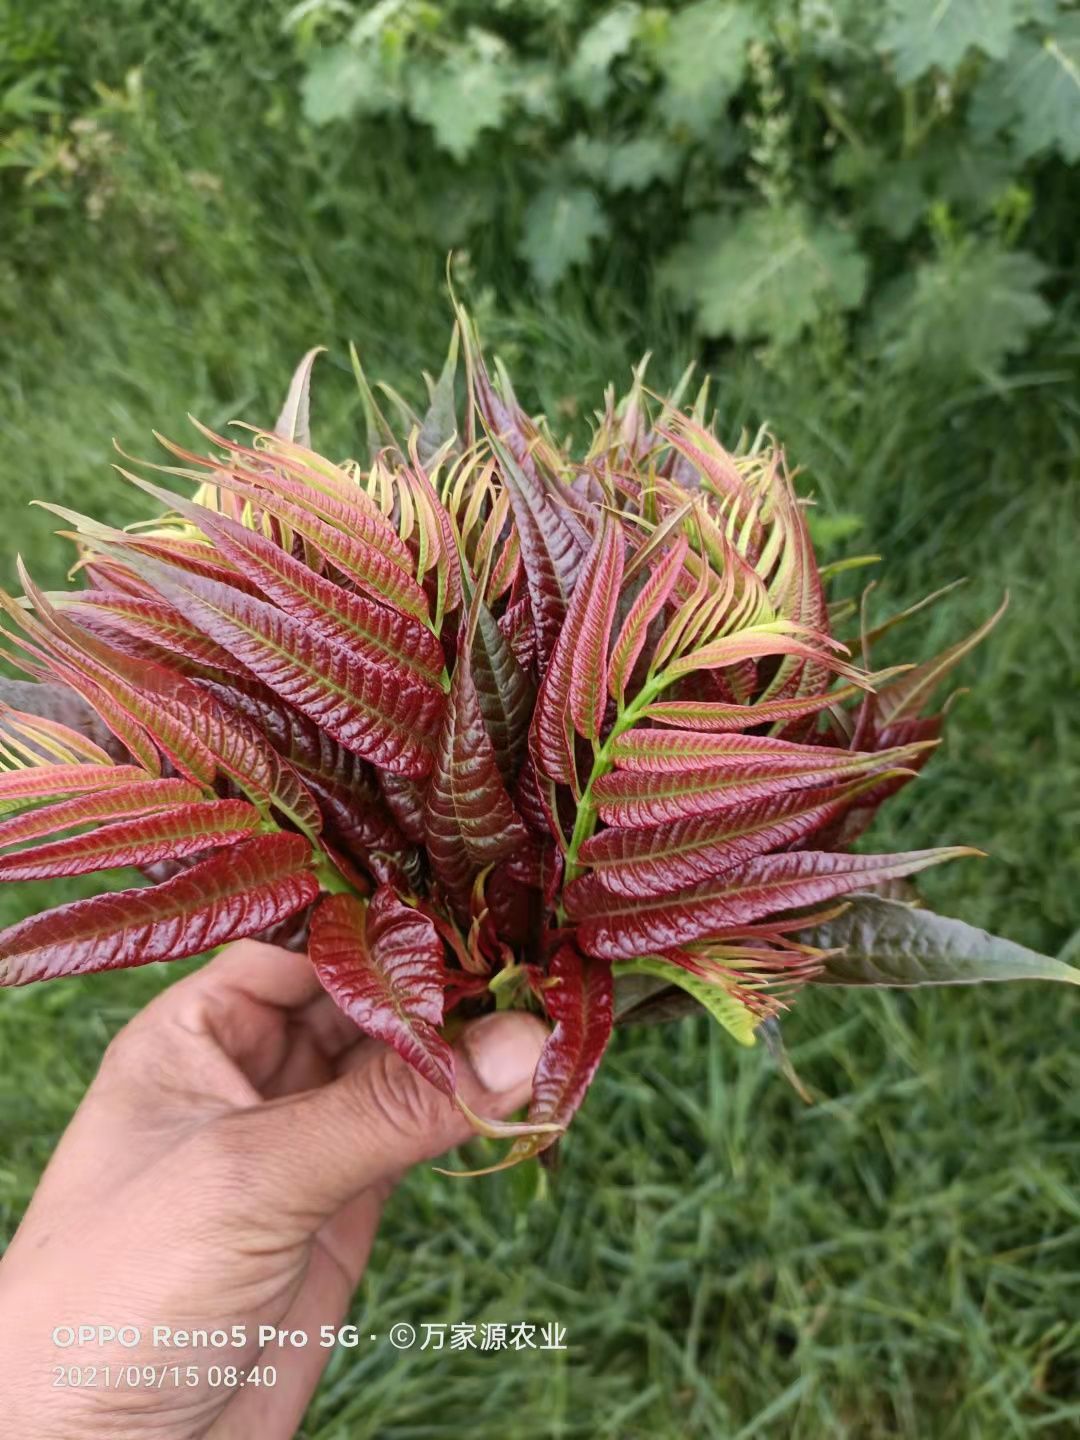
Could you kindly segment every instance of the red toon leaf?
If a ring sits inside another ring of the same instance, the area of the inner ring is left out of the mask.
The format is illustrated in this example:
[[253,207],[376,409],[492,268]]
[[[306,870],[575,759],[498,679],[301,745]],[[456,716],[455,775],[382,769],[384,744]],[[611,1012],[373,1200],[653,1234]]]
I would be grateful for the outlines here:
[[581,1105],[610,1039],[614,1021],[614,985],[610,966],[583,958],[572,945],[564,945],[556,953],[539,990],[548,1016],[555,1026],[546,1041],[535,1071],[528,1121],[538,1132],[516,1140],[503,1160],[485,1170],[467,1173],[480,1174],[504,1169],[533,1157],[550,1146],[565,1129]]
[[461,640],[426,798],[424,818],[426,844],[433,870],[461,916],[467,912],[473,881],[481,870],[497,863],[527,842],[526,830],[506,790],[485,721],[473,669],[473,652],[478,611],[474,609]]
[[499,459],[519,538],[536,638],[539,666],[542,672],[559,637],[586,551],[581,539],[581,526],[569,513],[570,495],[561,493],[546,478],[534,471],[531,477],[524,472],[505,447],[493,438],[492,445]]
[[83,899],[22,921],[0,933],[0,985],[13,985],[196,955],[214,946],[263,931],[310,904],[318,893],[318,883],[310,871],[311,847],[302,836],[285,833],[251,838],[194,866],[159,885]]
[[889,855],[852,855],[807,851],[764,856],[723,872],[720,876],[679,895],[637,900],[612,895],[594,874],[573,881],[566,891],[567,911],[578,920],[577,941],[588,954],[613,961],[660,953],[781,911],[799,908],[920,871],[945,860],[981,853],[964,847],[946,847]]
[[764,800],[742,804],[701,816],[649,827],[606,830],[586,841],[579,851],[581,861],[589,865],[604,888],[616,894],[632,898],[683,891],[766,852],[790,848],[845,813],[858,796],[879,782],[874,777],[843,788],[802,789]]
[[317,907],[311,922],[309,952],[319,980],[341,1009],[367,1034],[389,1045],[422,1076],[450,1098],[455,1094],[454,1056],[448,1044],[437,1031],[443,1020],[447,979],[443,946],[432,920],[401,901],[389,887],[382,886],[368,905],[348,895],[329,896]]
[[623,536],[617,525],[606,515],[583,568],[538,696],[532,734],[537,763],[549,778],[571,786],[578,784],[574,758],[574,729],[591,740],[598,736],[606,698],[607,651],[623,572]]
[[242,841],[258,829],[263,820],[260,811],[243,800],[221,800],[180,805],[164,811],[103,826],[94,831],[0,856],[0,882],[63,877],[128,866],[146,866],[165,860],[179,858]]
[[175,573],[155,580],[171,601],[284,699],[311,718],[348,749],[395,773],[419,776],[431,769],[432,739],[445,698],[440,689],[421,683],[403,683],[400,677],[347,652],[312,633],[312,629],[268,604],[229,587]]
[[686,536],[681,534],[652,570],[626,616],[612,652],[608,676],[608,689],[615,700],[620,701],[647,639],[649,625],[661,612],[682,573],[688,547]]
[[206,794],[199,785],[180,779],[166,778],[119,786],[114,789],[91,792],[0,821],[0,848],[58,833],[77,825],[145,814],[204,799]]

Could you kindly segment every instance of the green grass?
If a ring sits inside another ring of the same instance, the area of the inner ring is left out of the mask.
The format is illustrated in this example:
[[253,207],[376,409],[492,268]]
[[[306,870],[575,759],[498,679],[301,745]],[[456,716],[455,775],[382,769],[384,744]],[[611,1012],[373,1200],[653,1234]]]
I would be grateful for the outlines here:
[[[785,1026],[791,1056],[817,1102],[803,1107],[761,1052],[742,1054],[703,1021],[620,1034],[551,1178],[530,1171],[460,1183],[417,1173],[395,1199],[357,1305],[363,1333],[385,1333],[394,1321],[560,1320],[569,1329],[567,1354],[396,1353],[384,1342],[337,1354],[303,1431],[312,1440],[365,1436],[584,1437],[849,1437],[853,1440],[1071,1436],[1079,1419],[1080,1087],[1076,995],[1042,986],[904,996],[808,994]],[[293,361],[312,342],[332,346],[316,384],[317,431],[331,449],[358,445],[343,342],[356,337],[371,368],[415,394],[418,368],[438,366],[447,329],[442,244],[425,209],[424,182],[391,141],[378,157],[291,135],[274,108],[289,79],[288,58],[252,10],[255,94],[229,77],[214,86],[215,113],[203,115],[212,37],[197,26],[147,41],[149,55],[182,53],[176,76],[128,126],[113,208],[95,229],[75,211],[42,217],[33,253],[11,244],[0,265],[19,280],[2,304],[6,348],[0,367],[0,492],[5,496],[5,574],[18,550],[54,585],[67,564],[35,495],[128,520],[137,500],[109,470],[111,437],[147,453],[151,426],[182,436],[188,409],[215,426],[234,416],[271,419]],[[941,395],[894,389],[882,369],[862,368],[825,340],[783,364],[751,354],[717,356],[718,404],[729,433],[771,422],[827,511],[863,517],[852,547],[886,552],[881,610],[964,574],[972,579],[906,637],[922,653],[961,635],[1011,590],[1012,606],[992,639],[968,665],[942,754],[881,822],[875,840],[910,847],[957,839],[990,854],[928,873],[923,890],[939,907],[1053,953],[1076,937],[1080,752],[1073,715],[1080,676],[1077,459],[1080,440],[1065,323],[1010,387]],[[693,340],[653,295],[648,268],[559,293],[558,307],[511,288],[515,272],[491,246],[460,277],[487,333],[510,362],[530,403],[556,407],[579,429],[609,377],[623,377],[646,344],[654,349],[653,383],[664,386],[693,352]],[[109,1036],[182,965],[9,993],[0,1000],[0,1210],[10,1233]],[[119,38],[95,34],[99,76],[115,84],[138,52],[121,24]],[[44,885],[0,897],[6,921],[75,892]],[[190,171],[218,175],[219,190],[192,185]]]

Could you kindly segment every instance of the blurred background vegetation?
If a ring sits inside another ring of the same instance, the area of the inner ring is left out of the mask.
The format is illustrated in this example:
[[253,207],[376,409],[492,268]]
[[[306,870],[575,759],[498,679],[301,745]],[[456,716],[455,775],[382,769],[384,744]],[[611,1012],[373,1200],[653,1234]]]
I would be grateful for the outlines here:
[[[964,632],[1011,590],[1012,609],[968,670],[943,751],[876,831],[882,846],[968,841],[991,856],[929,874],[924,890],[937,906],[1055,954],[1079,947],[1080,302],[1077,292],[1080,11],[1057,0],[718,0],[653,5],[582,0],[98,0],[0,0],[0,463],[7,575],[18,551],[53,585],[68,562],[34,496],[127,521],[140,507],[110,470],[111,439],[147,454],[152,426],[183,437],[187,410],[209,423],[271,420],[294,362],[313,343],[331,347],[316,379],[316,443],[343,454],[361,443],[344,349],[354,338],[368,367],[416,398],[448,335],[445,265],[528,402],[580,437],[604,387],[650,349],[652,384],[666,387],[693,358],[714,374],[724,435],[771,425],[799,464],[824,553],[883,552],[876,609],[914,599],[958,575],[970,577],[905,642],[927,652]],[[418,1174],[398,1199],[356,1309],[382,1335],[394,1321],[560,1320],[570,1332],[565,1355],[394,1352],[386,1343],[337,1354],[303,1431],[312,1440],[395,1437],[970,1437],[1075,1435],[1080,1412],[1080,1098],[1075,996],[1023,988],[922,995],[808,996],[785,1027],[792,1058],[818,1103],[804,1108],[762,1054],[739,1055],[701,1021],[620,1036],[553,1178],[514,1173],[459,1185]],[[0,1006],[0,1210],[10,1231],[109,1034],[182,966],[11,993]],[[44,898],[27,887],[2,899],[7,921]]]

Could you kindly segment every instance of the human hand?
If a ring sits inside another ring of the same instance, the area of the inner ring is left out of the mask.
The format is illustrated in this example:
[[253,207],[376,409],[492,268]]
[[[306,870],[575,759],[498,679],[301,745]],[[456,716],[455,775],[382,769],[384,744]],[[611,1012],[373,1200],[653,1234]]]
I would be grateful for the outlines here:
[[[383,1203],[404,1171],[468,1138],[471,1129],[458,1111],[387,1048],[364,1037],[323,992],[306,957],[255,942],[240,942],[157,998],[118,1035],[52,1159],[0,1269],[0,1361],[6,1426],[22,1440],[285,1440],[293,1435],[332,1349],[257,1344],[261,1325],[318,1336],[322,1325],[341,1321],[366,1264]],[[459,1089],[472,1110],[503,1119],[525,1102],[546,1029],[530,1015],[504,1013],[467,1025],[458,1047]],[[114,1388],[54,1387],[54,1367],[60,1365],[179,1368],[180,1384]],[[139,1346],[58,1350],[51,1339],[55,1326],[135,1325],[143,1332]],[[242,1330],[246,1343],[226,1350],[165,1349],[151,1345],[153,1327]],[[206,1381],[210,1364],[248,1371],[256,1364],[277,1368],[276,1385],[232,1390]]]

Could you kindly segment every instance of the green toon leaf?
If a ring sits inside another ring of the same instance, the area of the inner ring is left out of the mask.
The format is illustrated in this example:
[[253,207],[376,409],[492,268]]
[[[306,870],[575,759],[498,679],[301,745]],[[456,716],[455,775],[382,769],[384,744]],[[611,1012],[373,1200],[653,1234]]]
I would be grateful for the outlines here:
[[801,942],[838,951],[824,959],[824,972],[812,983],[851,986],[908,987],[969,984],[1015,980],[1048,980],[1080,985],[1080,970],[961,921],[869,894],[855,896],[846,910],[835,919],[798,935]]
[[648,956],[612,966],[617,985],[620,977],[631,975],[649,976],[678,987],[690,996],[728,1031],[739,1044],[750,1047],[755,1043],[754,1030],[760,1019],[719,983],[710,982],[678,965],[659,956]]

